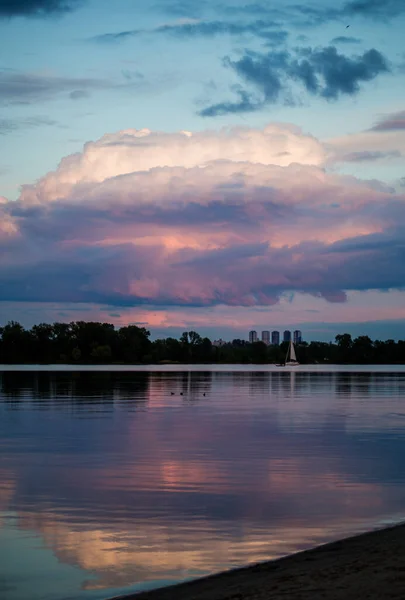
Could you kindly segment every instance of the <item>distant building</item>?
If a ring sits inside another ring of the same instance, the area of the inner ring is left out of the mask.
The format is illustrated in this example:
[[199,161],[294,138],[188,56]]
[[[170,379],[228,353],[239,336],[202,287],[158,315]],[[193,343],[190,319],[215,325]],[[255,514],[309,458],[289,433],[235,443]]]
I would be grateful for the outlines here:
[[285,330],[283,334],[283,341],[286,342],[290,342],[291,340],[291,331],[289,330]]
[[279,331],[273,331],[271,335],[271,341],[272,345],[274,345],[278,346],[280,343],[280,335]]
[[254,343],[258,341],[258,339],[257,332],[253,330],[249,332],[249,341],[250,343]]
[[270,345],[270,331],[262,331],[262,338],[261,336],[262,342],[263,342],[267,345]]
[[220,339],[217,340],[214,340],[212,345],[216,347],[221,347],[227,343],[224,340]]
[[299,330],[295,330],[293,334],[293,340],[294,344],[300,344],[302,341],[302,332]]

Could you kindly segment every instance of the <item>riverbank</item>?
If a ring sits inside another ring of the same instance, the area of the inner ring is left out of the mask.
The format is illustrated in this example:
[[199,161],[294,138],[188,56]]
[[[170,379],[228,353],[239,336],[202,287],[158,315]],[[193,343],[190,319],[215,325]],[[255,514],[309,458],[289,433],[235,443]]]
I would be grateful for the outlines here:
[[370,532],[325,545],[276,560],[226,572],[185,583],[135,595],[123,596],[116,600],[201,600],[357,600],[393,600],[405,598],[405,524]]

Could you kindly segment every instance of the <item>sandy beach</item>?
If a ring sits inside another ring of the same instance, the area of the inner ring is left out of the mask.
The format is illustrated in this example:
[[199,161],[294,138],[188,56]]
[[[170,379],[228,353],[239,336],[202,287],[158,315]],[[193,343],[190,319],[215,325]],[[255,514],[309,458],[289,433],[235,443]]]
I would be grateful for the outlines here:
[[340,600],[368,600],[405,599],[405,523],[338,541],[280,559],[218,574],[190,582],[129,596],[121,596],[120,599],[153,600]]

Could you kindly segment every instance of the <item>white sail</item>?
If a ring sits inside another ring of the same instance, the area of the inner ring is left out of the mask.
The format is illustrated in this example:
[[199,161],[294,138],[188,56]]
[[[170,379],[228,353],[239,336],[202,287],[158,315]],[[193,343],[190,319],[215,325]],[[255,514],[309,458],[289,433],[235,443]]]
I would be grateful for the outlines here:
[[297,360],[296,357],[295,348],[293,342],[290,342],[290,359],[291,361],[295,361]]
[[288,349],[287,352],[285,364],[289,366],[295,366],[299,364],[296,357],[295,349],[294,345],[292,341],[290,341],[290,344]]

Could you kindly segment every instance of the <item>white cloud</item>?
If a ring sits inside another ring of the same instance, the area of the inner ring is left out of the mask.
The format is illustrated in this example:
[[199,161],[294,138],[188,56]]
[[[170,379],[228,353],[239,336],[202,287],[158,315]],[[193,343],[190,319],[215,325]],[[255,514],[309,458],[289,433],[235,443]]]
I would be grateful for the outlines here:
[[321,143],[313,137],[304,133],[296,126],[285,124],[271,124],[262,130],[245,128],[224,129],[219,131],[165,133],[131,129],[105,135],[95,142],[90,142],[85,145],[82,153],[73,154],[63,159],[55,172],[49,173],[35,184],[23,186],[21,197],[22,201],[35,202],[52,201],[66,197],[76,188],[91,183],[99,183],[111,178],[131,173],[139,173],[159,167],[184,167],[188,169],[216,161],[246,162],[280,166],[284,167],[294,163],[305,165],[321,165],[325,161],[326,153]]

